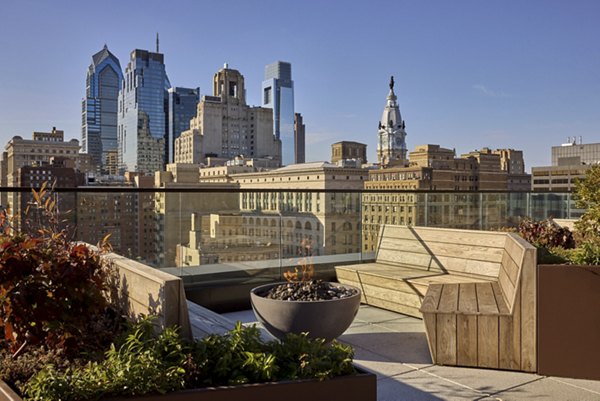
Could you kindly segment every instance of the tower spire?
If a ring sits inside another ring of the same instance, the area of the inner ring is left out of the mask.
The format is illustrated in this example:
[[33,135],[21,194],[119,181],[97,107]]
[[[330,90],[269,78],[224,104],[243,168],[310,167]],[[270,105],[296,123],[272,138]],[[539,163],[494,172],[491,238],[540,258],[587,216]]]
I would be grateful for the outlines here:
[[393,90],[394,86],[394,78],[392,75],[390,79],[390,85],[389,83],[390,90]]
[[159,34],[157,31],[156,36],[156,53],[159,53]]

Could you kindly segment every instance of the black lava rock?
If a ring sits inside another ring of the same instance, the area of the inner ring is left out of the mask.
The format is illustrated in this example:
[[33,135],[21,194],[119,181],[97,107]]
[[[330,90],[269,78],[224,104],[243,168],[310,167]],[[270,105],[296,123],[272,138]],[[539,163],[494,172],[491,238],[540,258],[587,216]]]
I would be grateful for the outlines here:
[[273,299],[295,301],[315,301],[330,300],[350,297],[358,293],[356,290],[348,288],[335,286],[321,280],[310,280],[299,282],[291,282],[274,287],[263,293],[256,294],[266,298]]

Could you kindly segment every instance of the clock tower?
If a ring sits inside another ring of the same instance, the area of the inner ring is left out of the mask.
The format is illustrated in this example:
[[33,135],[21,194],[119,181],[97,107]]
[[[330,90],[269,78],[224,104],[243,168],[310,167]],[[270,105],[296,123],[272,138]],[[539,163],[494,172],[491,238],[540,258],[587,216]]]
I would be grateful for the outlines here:
[[405,139],[406,135],[405,126],[405,122],[402,120],[397,102],[397,98],[394,92],[394,79],[392,75],[389,86],[390,91],[387,97],[387,101],[378,129],[378,142],[377,151],[378,161],[381,167],[402,166],[406,164],[407,160],[407,149]]

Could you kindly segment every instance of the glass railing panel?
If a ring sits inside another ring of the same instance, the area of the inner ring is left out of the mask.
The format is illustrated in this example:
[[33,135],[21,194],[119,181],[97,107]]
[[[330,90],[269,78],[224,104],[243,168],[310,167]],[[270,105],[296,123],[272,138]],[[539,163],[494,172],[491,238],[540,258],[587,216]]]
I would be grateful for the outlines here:
[[[108,235],[116,253],[183,277],[187,285],[221,288],[230,285],[282,280],[286,271],[301,271],[302,267],[313,266],[317,275],[332,276],[333,266],[374,260],[378,245],[379,229],[385,224],[474,229],[494,229],[517,225],[521,217],[546,218],[575,218],[581,214],[569,193],[531,193],[375,191],[286,191],[200,190],[124,189],[87,188],[80,190],[57,190],[50,195],[61,215],[60,223],[74,240],[96,244]],[[32,207],[35,203],[30,190],[14,191],[6,189],[0,192],[3,207],[8,207],[16,228],[35,230],[42,222]]]

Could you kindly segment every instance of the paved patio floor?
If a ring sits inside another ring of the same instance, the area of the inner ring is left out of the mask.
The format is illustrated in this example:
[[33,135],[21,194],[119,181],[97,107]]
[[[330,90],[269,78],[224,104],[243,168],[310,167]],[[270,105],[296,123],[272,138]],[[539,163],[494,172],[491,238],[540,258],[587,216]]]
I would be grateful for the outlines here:
[[[483,369],[449,367],[432,365],[423,325],[421,320],[381,309],[363,305],[351,327],[340,337],[340,341],[352,345],[355,350],[355,364],[378,375],[378,401],[415,400],[543,400],[600,401],[600,381],[582,380],[542,376],[532,374]],[[256,323],[256,319],[251,310],[224,314],[228,319],[246,324]]]

